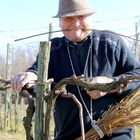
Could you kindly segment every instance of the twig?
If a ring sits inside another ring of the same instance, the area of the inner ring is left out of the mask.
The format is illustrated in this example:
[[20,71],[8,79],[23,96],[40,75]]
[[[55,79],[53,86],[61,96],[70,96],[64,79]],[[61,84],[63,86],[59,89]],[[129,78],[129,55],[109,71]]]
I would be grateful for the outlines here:
[[[70,31],[68,30],[57,30],[55,31],[45,32],[41,33],[28,36],[21,38],[16,39],[13,41],[16,41],[14,42],[19,41],[31,38],[44,35],[49,34],[60,32],[66,31]],[[118,33],[107,30],[96,30],[97,31],[105,31],[115,34],[120,35],[120,36],[128,38],[132,40],[136,40],[135,39],[126,35],[125,35]],[[94,30],[96,29],[86,29],[89,30]],[[138,39],[138,41],[139,41],[139,40]]]
[[26,133],[26,140],[35,140],[33,139],[32,126],[32,119],[35,111],[34,100],[33,99],[29,99],[29,104],[26,110],[26,115],[23,119],[23,123]]
[[63,97],[68,98],[72,98],[74,102],[78,105],[79,109],[79,114],[81,129],[81,139],[84,140],[85,140],[85,136],[84,127],[83,114],[83,110],[82,105],[78,99],[77,99],[75,95],[70,93],[66,94],[65,93],[60,95]]
[[82,76],[77,77],[75,76],[71,76],[73,77],[65,78],[58,83],[55,87],[54,90],[58,90],[62,88],[63,86],[68,85],[77,85],[84,88],[88,90],[97,90],[105,92],[109,92],[117,89],[118,90],[125,88],[127,85],[127,84],[138,80],[138,81],[140,80],[140,76],[123,76],[119,78],[121,79],[117,80],[112,81],[114,82],[108,83],[90,83],[90,82],[83,79]]
[[[90,83],[90,82],[83,79],[83,76],[77,76],[79,77],[74,76],[62,79],[54,88],[53,91],[55,93],[54,91],[57,90],[61,89],[63,86],[68,85],[78,85],[86,89],[91,90],[99,90],[105,92],[109,92],[117,89],[121,89],[125,88],[127,84],[132,82],[139,81],[140,81],[140,76],[124,76],[122,75],[119,80],[114,80],[113,82],[109,83],[94,83],[96,84]],[[8,81],[6,80],[0,79],[0,90],[5,90],[11,88],[11,83],[9,79]],[[26,88],[25,89],[26,91]]]
[[9,80],[8,81],[3,79],[0,79],[0,89],[1,91],[11,88],[11,84]]

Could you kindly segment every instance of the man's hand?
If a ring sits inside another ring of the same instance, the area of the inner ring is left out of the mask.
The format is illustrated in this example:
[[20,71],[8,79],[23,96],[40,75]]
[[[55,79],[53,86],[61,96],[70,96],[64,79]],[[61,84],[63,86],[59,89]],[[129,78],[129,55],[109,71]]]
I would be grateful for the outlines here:
[[[96,76],[98,77],[94,77],[91,81],[90,79],[89,82],[94,84],[99,83],[109,83],[113,82],[113,79],[105,76]],[[93,99],[97,99],[106,95],[107,93],[108,92],[103,92],[98,90],[94,90],[90,91],[87,90],[87,94]]]
[[28,88],[29,88],[34,85],[36,80],[37,80],[37,75],[32,72],[23,72],[16,74],[11,80],[11,86],[14,91],[16,91],[16,93],[20,93],[23,87],[26,86]]

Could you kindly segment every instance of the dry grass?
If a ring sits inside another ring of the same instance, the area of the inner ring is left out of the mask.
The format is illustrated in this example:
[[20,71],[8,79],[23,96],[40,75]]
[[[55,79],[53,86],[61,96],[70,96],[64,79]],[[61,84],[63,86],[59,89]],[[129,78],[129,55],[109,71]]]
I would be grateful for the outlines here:
[[11,109],[12,113],[11,111],[12,116],[11,121],[12,121],[11,126],[7,124],[6,128],[4,130],[4,116],[3,109],[4,111],[4,106],[2,106],[2,115],[1,113],[2,129],[0,131],[0,140],[26,140],[25,135],[25,133],[23,125],[23,117],[25,116],[26,110],[25,112],[27,105],[18,105],[17,108],[17,112],[18,118],[16,126],[13,124],[15,124],[14,121],[14,107],[12,104]]
[[[0,131],[0,140],[26,140],[26,135],[23,124],[23,118],[26,114],[26,111],[27,105],[19,105],[17,106],[18,122],[16,127],[16,131],[15,129],[14,122],[14,109],[13,111],[14,106],[12,104],[11,108],[12,112],[12,127],[11,129],[8,125],[4,131],[3,127],[4,129],[4,123],[3,125],[4,119],[3,120],[4,116],[4,112],[3,114],[4,106],[2,106],[2,112],[1,116],[2,120],[1,119],[2,123],[2,129]],[[52,120],[51,125],[51,127],[52,125],[51,130],[53,136],[53,132],[54,124]]]
[[0,134],[0,140],[26,140],[24,130],[23,131],[19,131],[19,130],[15,132],[4,130],[3,132],[1,129]]
[[[7,129],[5,130],[0,130],[0,140],[26,140],[26,139],[25,135],[26,136],[23,125],[23,120],[22,122],[24,115],[25,117],[26,109],[27,106],[23,105],[25,106],[20,107],[22,106],[18,106],[18,112],[19,118],[17,126],[17,131],[13,132],[15,131]],[[135,140],[140,140],[140,127],[136,127],[135,130]],[[53,129],[54,125],[52,122],[52,127]]]
[[135,127],[135,140],[140,140],[140,127]]
[[[26,140],[25,135],[24,128],[23,130],[22,121],[21,124],[18,130],[16,131],[18,132],[12,132],[4,130],[3,132],[1,129],[0,134],[0,140]],[[135,140],[140,140],[140,127],[136,127],[135,132]]]

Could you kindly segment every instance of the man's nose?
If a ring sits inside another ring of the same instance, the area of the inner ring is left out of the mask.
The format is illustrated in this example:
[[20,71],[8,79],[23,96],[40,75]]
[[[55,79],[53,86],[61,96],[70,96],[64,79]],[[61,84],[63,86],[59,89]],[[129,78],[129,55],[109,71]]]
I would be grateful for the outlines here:
[[74,22],[75,26],[79,26],[80,24],[80,20],[77,18],[75,18]]

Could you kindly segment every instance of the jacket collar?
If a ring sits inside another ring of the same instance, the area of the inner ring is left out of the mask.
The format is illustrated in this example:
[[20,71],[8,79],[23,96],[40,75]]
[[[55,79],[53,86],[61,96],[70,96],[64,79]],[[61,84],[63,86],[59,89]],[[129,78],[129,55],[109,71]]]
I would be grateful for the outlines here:
[[64,39],[64,40],[67,45],[69,45],[69,47],[73,47],[78,46],[76,47],[81,46],[86,42],[89,41],[91,42],[92,34],[91,32],[83,41],[79,43],[68,40],[65,36]]

